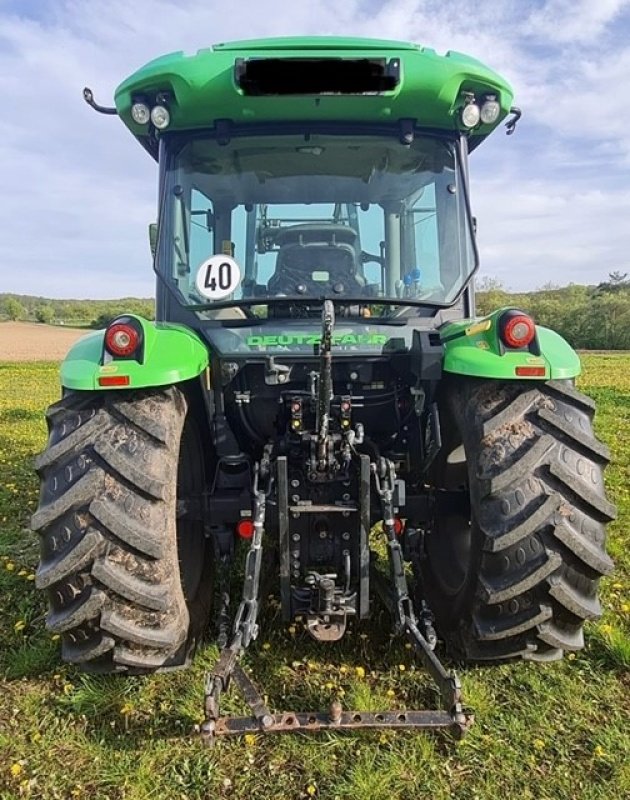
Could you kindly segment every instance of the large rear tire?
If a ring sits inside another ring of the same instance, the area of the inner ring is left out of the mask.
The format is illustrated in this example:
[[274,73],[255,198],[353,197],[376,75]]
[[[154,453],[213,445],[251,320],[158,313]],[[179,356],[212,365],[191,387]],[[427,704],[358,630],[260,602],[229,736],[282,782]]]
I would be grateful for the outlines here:
[[47,628],[62,635],[62,659],[99,672],[145,672],[185,665],[203,631],[212,595],[211,564],[199,510],[201,493],[204,487],[203,452],[184,394],[175,387],[138,392],[95,393],[71,392],[48,409],[49,442],[36,464],[41,480],[40,504],[31,525],[41,536],[41,557],[36,579],[37,588],[47,591],[49,602]]
[[614,566],[605,551],[605,524],[615,516],[615,508],[604,496],[603,470],[609,459],[608,450],[592,433],[593,402],[564,380],[544,383],[504,382],[450,377],[445,381],[443,426],[447,426],[447,452],[436,472],[439,477],[435,521],[426,536],[422,575],[425,596],[436,617],[439,631],[454,654],[470,661],[500,661],[516,657],[534,660],[553,660],[583,647],[583,623],[602,614],[596,590],[601,575],[609,574]]

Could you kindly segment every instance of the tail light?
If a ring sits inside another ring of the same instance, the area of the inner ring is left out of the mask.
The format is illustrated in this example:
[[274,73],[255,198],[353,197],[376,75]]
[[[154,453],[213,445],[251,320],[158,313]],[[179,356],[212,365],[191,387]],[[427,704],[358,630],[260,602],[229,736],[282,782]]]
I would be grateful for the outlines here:
[[105,347],[111,355],[119,357],[126,357],[135,353],[140,344],[140,333],[136,327],[130,322],[124,321],[116,321],[107,328],[105,335]]
[[532,318],[526,314],[515,310],[511,310],[503,314],[501,318],[499,328],[501,339],[506,346],[512,348],[523,348],[529,346],[533,340],[536,334],[535,324]]
[[250,519],[241,519],[236,525],[236,532],[239,538],[247,540],[252,538],[254,533],[254,522]]

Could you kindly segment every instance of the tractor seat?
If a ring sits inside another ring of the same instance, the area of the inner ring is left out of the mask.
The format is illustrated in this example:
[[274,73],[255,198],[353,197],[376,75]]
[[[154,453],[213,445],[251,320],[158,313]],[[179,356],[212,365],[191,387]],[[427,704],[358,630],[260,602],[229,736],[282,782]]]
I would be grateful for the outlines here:
[[355,231],[347,226],[331,224],[325,225],[304,224],[290,227],[278,232],[274,241],[279,248],[275,271],[268,283],[269,294],[296,296],[317,296],[333,294],[350,297],[363,294],[366,282],[358,270],[359,262],[356,245],[358,236]]

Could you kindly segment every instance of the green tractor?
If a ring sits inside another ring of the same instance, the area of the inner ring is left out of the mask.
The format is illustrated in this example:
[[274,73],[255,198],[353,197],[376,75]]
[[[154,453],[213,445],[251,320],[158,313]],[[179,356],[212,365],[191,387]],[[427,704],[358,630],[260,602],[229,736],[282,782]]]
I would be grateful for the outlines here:
[[[49,442],[37,465],[41,480],[40,504],[32,523],[42,540],[37,586],[49,594],[48,629],[61,635],[63,659],[91,671],[139,674],[185,666],[208,628],[218,640],[221,656],[206,681],[204,736],[357,727],[448,728],[461,734],[469,724],[456,675],[444,668],[434,652],[439,637],[453,658],[467,662],[552,661],[583,646],[583,622],[600,616],[597,583],[613,566],[605,550],[605,527],[615,510],[604,494],[603,472],[610,453],[592,434],[593,402],[574,388],[580,359],[562,338],[513,307],[476,317],[473,278],[479,262],[469,190],[468,155],[504,120],[511,134],[519,117],[509,84],[480,62],[451,51],[444,56],[414,44],[346,38],[285,38],[221,44],[189,56],[177,52],[151,62],[119,85],[113,109],[98,105],[88,88],[83,97],[98,112],[117,115],[159,166],[159,222],[149,230],[157,280],[156,323],[128,314],[78,341],[61,366],[62,399],[48,409]],[[377,595],[391,612],[393,630],[406,637],[439,686],[443,709],[377,714],[343,710],[337,701],[325,712],[272,714],[238,660],[257,636],[260,602],[270,592],[278,595],[285,624],[301,617],[312,638],[330,645],[373,614]],[[233,679],[252,708],[251,717],[222,717],[219,700]],[[229,597],[238,563],[244,565],[242,595]],[[379,559],[370,544],[380,534],[386,540]]]

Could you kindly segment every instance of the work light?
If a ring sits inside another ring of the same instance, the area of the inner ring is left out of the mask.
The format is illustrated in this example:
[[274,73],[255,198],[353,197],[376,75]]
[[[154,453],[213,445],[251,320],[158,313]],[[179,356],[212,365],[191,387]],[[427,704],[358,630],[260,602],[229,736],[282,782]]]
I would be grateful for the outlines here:
[[495,95],[488,95],[487,97],[481,106],[480,115],[481,122],[485,124],[492,124],[498,119],[500,111],[500,105]]
[[476,103],[470,102],[462,108],[461,116],[462,124],[468,128],[473,128],[480,122],[480,108]]
[[159,130],[167,128],[170,123],[170,114],[167,108],[161,105],[155,105],[150,112],[150,119],[154,126]]
[[131,114],[133,121],[140,125],[144,125],[148,123],[150,118],[150,108],[143,102],[134,102],[131,108]]

